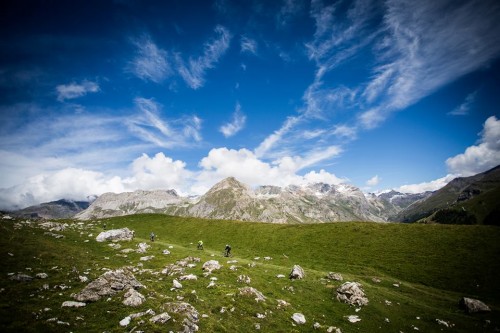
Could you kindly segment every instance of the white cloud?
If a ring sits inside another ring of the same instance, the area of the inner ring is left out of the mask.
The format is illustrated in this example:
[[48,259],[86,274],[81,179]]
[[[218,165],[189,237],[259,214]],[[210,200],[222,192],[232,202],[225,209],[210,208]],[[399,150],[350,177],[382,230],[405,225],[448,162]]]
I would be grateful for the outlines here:
[[374,186],[378,185],[381,179],[378,175],[376,175],[374,176],[368,180],[366,181],[366,185],[372,187],[370,186]]
[[331,133],[339,137],[341,137],[349,139],[355,139],[357,134],[357,130],[355,127],[344,125],[336,125]]
[[[378,47],[378,57],[380,65],[374,69],[374,77],[367,85],[362,95],[370,109],[359,116],[360,123],[367,129],[378,126],[393,112],[404,109],[452,81],[485,65],[500,54],[500,27],[496,22],[500,14],[500,6],[492,1],[469,1],[465,2],[428,0],[415,2],[410,0],[391,0],[386,2],[387,8],[384,18],[385,35]],[[459,109],[454,112],[465,113],[464,109]]]
[[459,176],[455,174],[449,174],[444,177],[429,182],[425,182],[416,184],[404,185],[394,190],[404,193],[420,193],[428,191],[435,191],[445,186],[451,181]]
[[145,36],[140,39],[134,41],[134,43],[137,48],[137,55],[129,64],[129,70],[139,78],[145,81],[151,81],[157,83],[161,82],[168,77],[173,74],[171,67],[168,61],[168,53],[164,50],[160,48],[153,42],[149,36]]
[[62,102],[69,99],[73,99],[85,96],[85,94],[98,92],[100,89],[99,85],[94,82],[85,80],[80,83],[73,82],[69,84],[65,85],[59,85],[56,87],[57,95],[57,99]]
[[451,172],[467,176],[473,175],[482,172],[486,171],[500,164],[500,120],[493,116],[491,116],[485,121],[479,144],[468,147],[464,153],[451,157],[446,160],[447,167]]
[[280,129],[276,130],[273,134],[269,135],[254,151],[257,156],[261,157],[265,155],[268,151],[272,149],[275,144],[281,140],[283,136],[287,134],[295,125],[301,121],[301,117],[288,117]]
[[230,32],[224,27],[219,25],[215,28],[216,38],[204,44],[204,54],[195,59],[190,57],[187,65],[179,53],[175,54],[175,58],[177,65],[177,70],[188,86],[193,89],[197,89],[203,86],[205,82],[205,75],[207,70],[213,68],[215,64],[226,51],[229,47],[231,36]]
[[256,55],[257,53],[257,48],[258,46],[256,41],[246,36],[242,36],[240,42],[241,52],[243,53],[247,52]]
[[202,140],[200,132],[201,126],[201,119],[195,116],[180,118],[182,119],[166,120],[161,117],[160,108],[162,107],[152,99],[140,98],[135,99],[136,106],[141,113],[134,117],[130,117],[126,122],[129,130],[139,138],[144,141],[149,142],[157,146],[165,148],[184,147],[192,145]]
[[453,110],[448,113],[448,115],[461,116],[469,114],[469,112],[472,106],[475,101],[477,93],[477,91],[476,91],[468,95],[467,96],[462,104]]
[[241,107],[239,103],[237,103],[233,114],[233,118],[231,123],[228,123],[221,126],[219,130],[226,138],[230,137],[234,135],[244,128],[246,120],[246,115],[241,111]]
[[[345,181],[328,172],[322,170],[318,173],[312,171],[303,176],[297,174],[300,170],[314,163],[319,159],[323,158],[320,153],[316,152],[304,158],[287,156],[269,163],[261,160],[254,153],[249,150],[245,149],[236,150],[224,148],[211,149],[207,156],[201,160],[200,166],[203,170],[199,174],[193,187],[192,191],[200,194],[205,192],[216,182],[224,178],[231,176],[251,186],[266,185],[286,186],[292,184],[301,184],[309,182],[322,182],[338,184]],[[331,155],[339,152],[333,147],[327,154]]]

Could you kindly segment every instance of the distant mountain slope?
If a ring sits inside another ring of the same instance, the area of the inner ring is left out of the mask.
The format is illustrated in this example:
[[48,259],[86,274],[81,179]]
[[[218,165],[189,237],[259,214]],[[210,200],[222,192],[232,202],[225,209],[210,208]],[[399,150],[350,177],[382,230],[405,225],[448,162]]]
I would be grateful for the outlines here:
[[76,215],[75,218],[85,220],[96,218],[101,218],[119,216],[142,213],[165,213],[171,207],[177,209],[188,203],[188,199],[180,196],[173,190],[161,191],[163,190],[149,191],[138,190],[133,192],[126,192],[117,194],[111,193],[106,193],[100,196],[85,210]]
[[61,219],[74,217],[73,216],[78,213],[81,212],[89,207],[90,203],[89,201],[76,201],[61,199],[61,200],[50,202],[28,207],[11,213],[13,215],[22,218],[32,218],[55,219]]
[[[435,215],[438,211],[444,211],[437,215],[438,219],[437,222],[446,223],[446,211],[449,219],[458,214],[451,211],[456,210],[467,211],[475,217],[470,217],[471,222],[475,219],[475,223],[483,223],[487,216],[500,209],[500,198],[499,194],[500,182],[500,165],[490,170],[470,177],[461,177],[453,180],[443,188],[435,192],[426,199],[414,203],[396,215],[396,221],[409,222],[414,222],[424,218],[431,217],[429,221],[434,221],[431,215]],[[464,212],[460,215],[466,215]]]
[[[216,184],[206,193],[197,199],[190,199],[178,196],[174,191],[138,191],[131,193],[112,194],[108,193],[101,196],[86,210],[75,216],[80,219],[87,219],[126,215],[140,213],[162,213],[170,215],[248,221],[257,221],[275,223],[301,223],[350,221],[357,220],[382,222],[387,221],[389,216],[397,213],[402,209],[401,204],[394,205],[386,199],[371,195],[366,196],[357,188],[346,184],[334,185],[319,183],[297,186],[293,185],[282,188],[277,186],[261,186],[254,190],[230,176]],[[400,192],[398,196],[405,197]]]

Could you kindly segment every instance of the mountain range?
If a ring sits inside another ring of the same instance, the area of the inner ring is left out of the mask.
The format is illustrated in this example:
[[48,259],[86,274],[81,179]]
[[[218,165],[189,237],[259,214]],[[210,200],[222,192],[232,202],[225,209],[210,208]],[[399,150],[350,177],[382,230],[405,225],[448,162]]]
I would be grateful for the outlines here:
[[84,220],[142,213],[160,213],[172,215],[217,219],[223,219],[277,223],[305,223],[351,221],[356,220],[385,222],[417,200],[424,198],[431,194],[405,194],[394,191],[378,196],[372,194],[366,195],[359,189],[353,186],[344,184],[336,185],[317,183],[300,186],[292,185],[286,187],[270,186],[261,186],[253,189],[230,176],[216,184],[206,193],[202,196],[197,198],[190,198],[179,196],[174,190],[164,191],[139,191],[118,194],[108,193],[102,195],[87,209],[79,213],[74,217]]
[[72,217],[82,220],[87,220],[143,213],[158,213],[178,216],[276,223],[315,223],[349,221],[357,220],[379,222],[407,222],[481,224],[500,224],[500,193],[500,165],[490,170],[470,177],[461,177],[453,180],[440,190],[415,194],[403,193],[392,190],[378,194],[366,194],[356,187],[345,184],[334,185],[322,183],[314,183],[300,186],[294,185],[283,187],[267,185],[253,189],[232,177],[227,178],[214,185],[210,190],[200,197],[182,197],[174,190],[139,191],[119,193],[107,193],[89,201],[60,200],[29,207],[12,213],[15,216],[27,218],[68,218]]

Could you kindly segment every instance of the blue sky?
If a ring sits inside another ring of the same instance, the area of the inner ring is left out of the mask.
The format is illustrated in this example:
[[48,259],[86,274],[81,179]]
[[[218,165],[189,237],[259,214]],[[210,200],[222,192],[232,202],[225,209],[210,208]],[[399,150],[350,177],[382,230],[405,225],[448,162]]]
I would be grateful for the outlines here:
[[350,183],[367,192],[393,188],[410,193],[440,188],[454,177],[475,174],[500,164],[500,2],[492,0],[464,1],[370,1],[301,1],[297,0],[269,1],[148,1],[119,0],[113,1],[3,1],[0,20],[0,208],[20,207],[61,198],[82,199],[90,195],[145,189],[175,189],[182,194],[201,194],[222,178],[233,176],[252,186],[272,184],[281,186],[311,182]]

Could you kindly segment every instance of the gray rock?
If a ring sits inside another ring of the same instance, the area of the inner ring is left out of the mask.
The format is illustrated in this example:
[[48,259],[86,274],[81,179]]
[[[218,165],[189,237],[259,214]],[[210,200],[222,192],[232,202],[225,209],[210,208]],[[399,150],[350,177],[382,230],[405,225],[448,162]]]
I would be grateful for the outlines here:
[[222,267],[221,266],[218,261],[214,260],[210,260],[206,262],[205,262],[202,267],[202,270],[206,271],[211,272],[214,270],[218,270]]
[[175,279],[173,281],[173,288],[176,289],[182,289],[182,284],[180,282]]
[[190,304],[185,302],[171,302],[164,304],[164,308],[167,312],[178,314],[184,317],[183,322],[183,328],[182,333],[190,333],[197,332],[199,329],[197,325],[199,318],[199,314],[197,310]]
[[40,223],[40,227],[41,227],[50,231],[64,231],[67,224],[60,223],[56,222],[43,222],[45,223]]
[[266,300],[266,298],[261,292],[256,289],[252,287],[245,287],[237,289],[239,290],[239,294],[243,296],[247,296],[254,297],[254,298],[256,301],[257,302]]
[[464,297],[459,301],[459,306],[463,309],[468,313],[488,312],[492,311],[491,310],[486,304],[479,300],[465,297]]
[[184,268],[176,265],[177,264],[168,264],[162,271],[161,273],[167,275],[167,276],[171,276],[184,273]]
[[40,273],[36,274],[36,277],[40,279],[46,279],[48,276],[48,274],[44,273]]
[[189,275],[180,276],[179,279],[180,281],[189,280],[197,280],[197,276],[193,274],[189,274]]
[[145,297],[134,289],[132,288],[131,288],[125,293],[124,298],[125,298],[123,302],[122,302],[124,305],[131,306],[135,307],[141,305],[145,301]]
[[86,306],[86,303],[82,302],[69,301],[65,301],[64,303],[63,301],[62,307],[75,307],[77,308]]
[[356,282],[346,282],[340,286],[337,290],[337,299],[350,305],[361,306],[368,304],[368,300],[365,296],[364,292],[362,288],[362,285]]
[[166,312],[153,316],[154,317],[150,318],[150,322],[155,323],[159,323],[163,324],[167,322],[167,321],[171,319],[171,316]]
[[119,322],[120,326],[125,327],[129,325],[131,321],[131,317],[129,316],[126,317]]
[[305,316],[303,314],[299,313],[294,313],[291,318],[293,319],[295,323],[300,324],[305,324],[306,322]]
[[137,246],[138,249],[135,251],[138,253],[146,253],[147,249],[151,248],[149,247],[151,246],[146,243],[139,243]]
[[124,228],[120,229],[114,229],[103,232],[102,232],[96,237],[96,241],[98,242],[111,241],[125,241],[132,240],[134,236],[134,231],[131,230],[127,228]]
[[305,277],[305,273],[301,266],[297,265],[294,265],[289,275],[289,278],[292,279],[302,279]]
[[119,269],[112,271],[108,271],[89,284],[79,293],[73,295],[73,298],[78,301],[85,302],[91,302],[99,300],[101,297],[113,295],[120,291],[132,288],[137,289],[143,287],[141,283],[135,279],[134,275],[127,269]]
[[250,284],[251,282],[251,280],[249,276],[245,275],[239,275],[237,279],[237,282],[241,283]]
[[339,281],[343,281],[343,278],[341,274],[339,273],[329,272],[327,276],[328,279],[333,280]]
[[20,273],[18,274],[12,275],[10,278],[10,280],[18,281],[23,282],[27,282],[33,280],[33,277],[25,274]]

